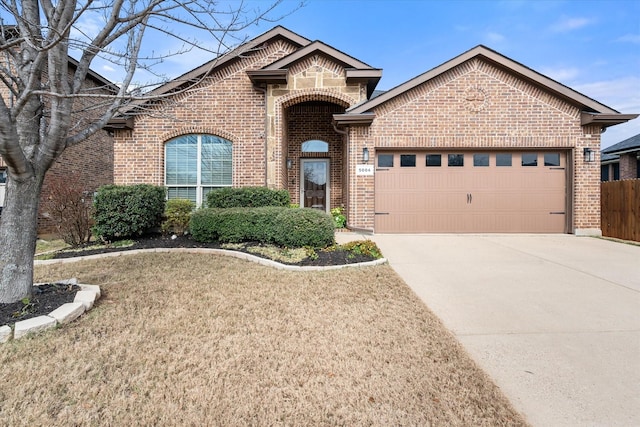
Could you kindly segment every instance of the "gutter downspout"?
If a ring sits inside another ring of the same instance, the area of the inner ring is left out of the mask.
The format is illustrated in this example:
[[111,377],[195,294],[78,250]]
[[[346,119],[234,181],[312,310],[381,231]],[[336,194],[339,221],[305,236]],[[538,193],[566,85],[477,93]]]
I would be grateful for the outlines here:
[[[347,126],[347,130],[342,130],[337,127],[335,122],[332,122],[333,129],[339,134],[343,135],[345,138],[345,142],[347,154],[348,155],[350,147],[349,146],[349,132]],[[352,231],[362,233],[369,234],[373,234],[373,230],[351,226],[347,221],[346,228]],[[347,182],[347,202],[350,197],[349,182]],[[347,208],[350,208],[350,203],[348,203]]]

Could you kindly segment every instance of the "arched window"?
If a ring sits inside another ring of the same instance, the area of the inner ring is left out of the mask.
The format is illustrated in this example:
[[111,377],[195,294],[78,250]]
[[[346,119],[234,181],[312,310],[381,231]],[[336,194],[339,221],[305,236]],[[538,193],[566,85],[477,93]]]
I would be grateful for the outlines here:
[[329,151],[329,145],[327,142],[319,140],[309,140],[302,143],[302,152],[306,153],[313,152],[325,152],[325,153]]
[[197,206],[201,206],[208,192],[216,188],[232,186],[232,142],[214,135],[203,135],[193,134],[176,137],[165,144],[165,182],[169,199],[178,198],[185,198],[194,201]]

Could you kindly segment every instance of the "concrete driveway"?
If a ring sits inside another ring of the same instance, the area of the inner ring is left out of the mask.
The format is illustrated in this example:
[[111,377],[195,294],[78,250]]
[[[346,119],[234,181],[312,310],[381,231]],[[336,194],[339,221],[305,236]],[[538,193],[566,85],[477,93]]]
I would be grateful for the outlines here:
[[400,276],[457,337],[471,355],[495,381],[516,407],[535,426],[640,426],[640,247],[593,238],[567,235],[371,235]]

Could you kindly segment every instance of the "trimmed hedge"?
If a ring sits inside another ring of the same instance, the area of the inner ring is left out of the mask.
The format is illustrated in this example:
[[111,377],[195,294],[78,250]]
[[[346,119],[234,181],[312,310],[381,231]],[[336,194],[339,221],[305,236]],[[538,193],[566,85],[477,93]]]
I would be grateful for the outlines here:
[[94,216],[95,224],[93,228],[93,234],[106,241],[111,241],[117,238],[125,238],[143,234],[151,229],[160,225],[165,207],[165,201],[166,191],[164,187],[143,184],[126,186],[108,185],[99,188],[94,198]]
[[224,188],[211,191],[207,194],[207,206],[211,208],[226,208],[278,206],[283,207],[289,206],[290,201],[290,197],[287,190],[276,190],[263,187],[244,187],[240,188]]
[[201,209],[192,214],[190,225],[190,231],[194,239],[203,242],[210,242],[214,241],[229,242],[256,241],[287,247],[304,247],[323,248],[334,244],[334,226],[332,217],[323,212],[312,209],[293,209],[282,207],[259,207],[261,208]]

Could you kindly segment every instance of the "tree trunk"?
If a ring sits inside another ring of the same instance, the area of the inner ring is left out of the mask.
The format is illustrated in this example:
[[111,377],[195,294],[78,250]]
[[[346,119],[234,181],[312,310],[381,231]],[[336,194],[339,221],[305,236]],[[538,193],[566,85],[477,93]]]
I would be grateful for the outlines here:
[[7,181],[5,203],[0,219],[0,303],[9,303],[18,301],[26,297],[31,297],[33,281],[33,265],[37,233],[37,220],[39,201],[43,178],[37,175],[21,182],[17,182],[10,178]]

